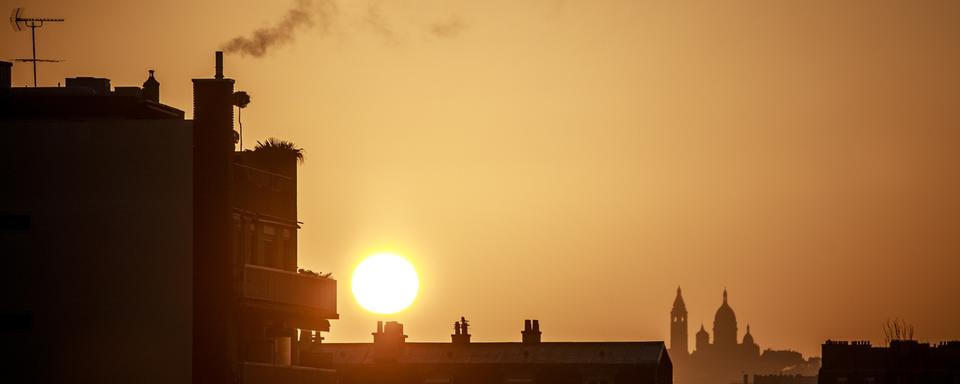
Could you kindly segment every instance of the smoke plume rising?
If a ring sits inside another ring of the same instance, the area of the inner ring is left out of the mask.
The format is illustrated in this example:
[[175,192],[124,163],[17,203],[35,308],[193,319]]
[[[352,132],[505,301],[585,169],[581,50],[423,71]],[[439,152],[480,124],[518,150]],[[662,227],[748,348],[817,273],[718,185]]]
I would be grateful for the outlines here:
[[364,22],[379,36],[386,42],[396,44],[399,40],[397,34],[391,26],[389,20],[382,14],[379,1],[375,3],[372,3],[368,6]]
[[466,27],[459,17],[454,16],[447,20],[433,23],[429,26],[429,32],[438,37],[444,37],[446,38],[458,36]]
[[298,0],[295,6],[287,11],[283,19],[275,25],[257,29],[249,36],[239,36],[232,39],[222,46],[222,50],[228,53],[237,53],[243,56],[263,57],[273,47],[289,43],[293,40],[294,34],[298,29],[311,27],[318,23],[324,29],[328,28],[337,11],[336,4],[331,0],[322,0],[316,4],[311,0]]
[[[335,22],[345,18],[340,15],[336,0],[297,0],[294,6],[288,10],[282,20],[273,25],[257,29],[249,35],[235,37],[220,47],[224,52],[243,56],[262,57],[271,52],[275,47],[291,43],[300,30],[319,27],[326,33]],[[399,44],[403,39],[402,29],[396,29],[391,16],[382,12],[380,1],[370,1],[363,14],[357,19],[346,17],[346,23],[351,24],[360,23],[384,42],[391,45]],[[456,14],[447,19],[417,26],[425,27],[428,33],[441,38],[455,38],[468,26]]]

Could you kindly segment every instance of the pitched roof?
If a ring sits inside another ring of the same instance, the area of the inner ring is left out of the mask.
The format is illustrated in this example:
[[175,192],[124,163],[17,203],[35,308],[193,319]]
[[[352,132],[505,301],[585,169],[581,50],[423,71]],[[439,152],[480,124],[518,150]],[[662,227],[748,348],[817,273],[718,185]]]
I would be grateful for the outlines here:
[[[662,359],[667,358],[664,342],[549,342],[534,344],[512,343],[474,343],[464,344],[442,343],[405,343],[398,362],[404,364],[654,364],[658,364]],[[317,351],[331,353],[334,365],[373,364],[374,343],[324,343],[317,346]]]

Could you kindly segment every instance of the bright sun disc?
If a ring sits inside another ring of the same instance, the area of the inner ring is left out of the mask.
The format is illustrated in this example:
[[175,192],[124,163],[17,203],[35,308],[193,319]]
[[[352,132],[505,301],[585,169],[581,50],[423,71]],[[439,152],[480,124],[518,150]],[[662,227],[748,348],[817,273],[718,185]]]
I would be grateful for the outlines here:
[[419,281],[417,273],[412,264],[402,257],[388,253],[381,253],[367,257],[355,269],[352,276],[352,291],[359,304],[366,309],[373,312],[383,314],[392,314],[400,311],[412,304],[418,292],[419,286]]

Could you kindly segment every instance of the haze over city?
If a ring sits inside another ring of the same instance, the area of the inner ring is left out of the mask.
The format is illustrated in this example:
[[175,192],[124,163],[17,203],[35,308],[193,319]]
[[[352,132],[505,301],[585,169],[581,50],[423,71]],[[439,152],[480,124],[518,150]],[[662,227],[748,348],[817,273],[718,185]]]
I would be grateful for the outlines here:
[[[881,324],[892,317],[910,320],[921,340],[960,339],[957,272],[960,268],[960,72],[960,3],[947,1],[728,1],[312,1],[307,7],[311,22],[297,24],[260,55],[227,50],[226,72],[253,100],[242,113],[244,147],[273,136],[289,138],[305,149],[298,194],[300,267],[331,273],[344,283],[364,256],[386,251],[404,255],[420,273],[420,291],[410,308],[390,316],[362,310],[345,285],[339,290],[339,315],[325,336],[330,341],[368,341],[376,320],[402,320],[411,339],[448,340],[451,318],[469,317],[475,341],[519,339],[518,319],[541,318],[544,340],[667,340],[670,312],[677,286],[682,286],[692,334],[702,323],[709,329],[725,287],[740,324],[749,325],[761,348],[793,349],[814,356],[827,338],[881,340]],[[233,40],[282,23],[298,2],[170,1],[147,5],[124,1],[1,1],[5,9],[22,6],[34,15],[66,18],[37,31],[38,57],[65,61],[39,64],[40,86],[52,86],[72,76],[110,77],[115,85],[142,84],[148,69],[156,69],[164,103],[191,113],[191,78],[211,76],[210,54]],[[30,34],[5,29],[0,34],[2,60],[30,57]],[[13,65],[13,87],[32,85],[30,65]]]

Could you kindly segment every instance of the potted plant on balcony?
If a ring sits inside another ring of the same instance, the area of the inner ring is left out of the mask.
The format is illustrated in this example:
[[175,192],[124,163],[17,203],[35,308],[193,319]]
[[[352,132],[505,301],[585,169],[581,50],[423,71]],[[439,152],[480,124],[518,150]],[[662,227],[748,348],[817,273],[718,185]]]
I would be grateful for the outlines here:
[[298,147],[292,142],[275,138],[268,138],[262,142],[258,141],[253,151],[255,157],[260,166],[291,177],[296,177],[296,164],[302,164],[304,160],[304,153],[303,148]]

